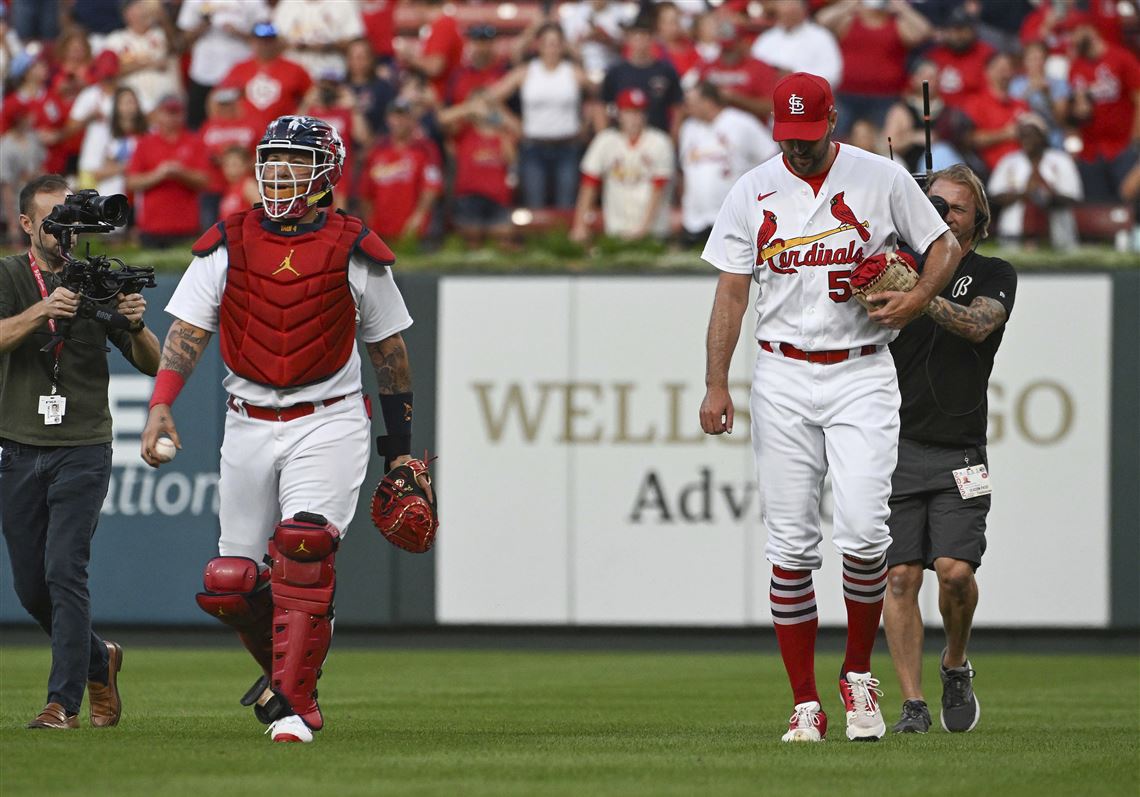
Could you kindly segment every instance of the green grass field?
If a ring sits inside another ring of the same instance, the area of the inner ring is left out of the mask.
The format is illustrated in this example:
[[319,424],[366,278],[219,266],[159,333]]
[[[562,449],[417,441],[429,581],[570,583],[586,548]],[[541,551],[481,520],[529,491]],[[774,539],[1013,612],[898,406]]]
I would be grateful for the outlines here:
[[[327,726],[311,745],[273,745],[238,698],[253,679],[253,665],[241,650],[127,648],[120,682],[126,712],[119,727],[96,731],[86,726],[72,732],[28,731],[21,726],[40,709],[49,662],[46,646],[0,648],[0,795],[232,796],[341,795],[876,795],[1138,795],[1140,789],[1140,670],[1132,656],[1039,656],[984,654],[974,657],[983,716],[977,731],[964,735],[889,736],[877,745],[846,742],[838,696],[821,674],[839,670],[838,656],[821,656],[818,665],[833,733],[823,745],[785,745],[778,741],[791,707],[781,663],[775,655],[692,653],[616,653],[335,650],[321,683]],[[897,718],[898,692],[884,652],[878,653],[888,725]],[[925,662],[931,703],[940,695],[933,657]]]

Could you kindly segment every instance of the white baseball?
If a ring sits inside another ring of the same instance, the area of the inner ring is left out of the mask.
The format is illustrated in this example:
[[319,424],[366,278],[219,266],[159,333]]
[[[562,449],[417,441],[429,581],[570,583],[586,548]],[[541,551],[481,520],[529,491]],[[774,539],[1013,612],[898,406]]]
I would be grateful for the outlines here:
[[173,441],[167,437],[160,437],[156,442],[154,446],[155,455],[157,459],[163,462],[168,462],[174,459],[177,449]]

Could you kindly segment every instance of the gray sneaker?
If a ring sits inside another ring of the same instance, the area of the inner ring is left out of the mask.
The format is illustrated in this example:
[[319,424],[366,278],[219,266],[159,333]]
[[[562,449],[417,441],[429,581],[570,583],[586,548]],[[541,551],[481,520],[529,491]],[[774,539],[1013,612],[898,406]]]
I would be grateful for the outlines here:
[[924,734],[929,731],[932,721],[928,706],[924,700],[908,700],[903,703],[900,719],[892,728],[893,733],[915,733]]
[[980,716],[980,705],[973,691],[972,683],[975,673],[968,659],[962,667],[948,669],[941,665],[944,658],[940,658],[940,673],[943,687],[942,706],[940,718],[943,729],[951,733],[971,731],[976,725]]

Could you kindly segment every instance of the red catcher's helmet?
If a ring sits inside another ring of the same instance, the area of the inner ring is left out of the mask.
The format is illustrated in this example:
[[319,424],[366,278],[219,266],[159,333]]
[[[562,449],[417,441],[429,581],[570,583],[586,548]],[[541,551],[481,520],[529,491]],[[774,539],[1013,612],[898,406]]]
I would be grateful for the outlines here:
[[[326,206],[331,203],[332,188],[341,178],[345,157],[345,147],[337,130],[324,120],[307,116],[282,116],[270,123],[256,149],[257,157],[255,171],[259,192],[266,215],[275,220],[301,218],[315,205]],[[304,161],[291,156],[303,155]]]

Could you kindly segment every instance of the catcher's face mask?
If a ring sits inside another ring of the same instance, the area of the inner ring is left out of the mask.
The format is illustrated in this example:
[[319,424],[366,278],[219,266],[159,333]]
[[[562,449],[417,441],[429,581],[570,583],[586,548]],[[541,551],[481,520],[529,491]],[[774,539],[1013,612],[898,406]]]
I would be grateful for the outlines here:
[[255,174],[266,215],[275,220],[304,216],[309,210],[328,191],[328,181],[324,178],[333,170],[333,164],[321,162],[323,154],[313,148],[295,145],[285,149],[262,145],[257,148],[257,160]]

